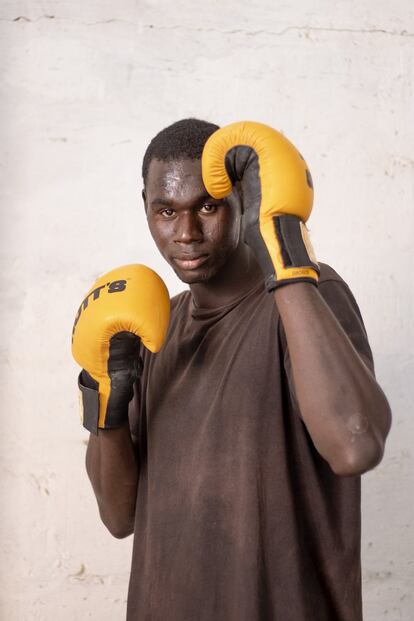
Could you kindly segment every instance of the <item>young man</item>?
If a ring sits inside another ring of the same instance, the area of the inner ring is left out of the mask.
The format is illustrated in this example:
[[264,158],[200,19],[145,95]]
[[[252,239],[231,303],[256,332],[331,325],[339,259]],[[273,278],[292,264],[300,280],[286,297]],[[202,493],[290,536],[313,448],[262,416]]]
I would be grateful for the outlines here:
[[[372,355],[359,309],[347,284],[332,268],[321,262],[317,287],[308,282],[291,282],[268,293],[256,255],[244,240],[245,208],[238,184],[227,199],[217,200],[208,195],[201,175],[201,154],[206,141],[218,126],[192,119],[177,122],[159,133],[150,144],[143,160],[144,202],[150,231],[161,254],[189,289],[172,299],[170,324],[164,347],[156,355],[141,347],[142,370],[135,366],[135,395],[127,411],[125,400],[118,424],[90,436],[87,454],[87,470],[97,498],[102,519],[114,537],[135,536],[128,602],[127,621],[310,621],[358,621],[362,620],[360,553],[360,475],[380,462],[390,424],[390,406],[375,379]],[[136,345],[121,350],[119,359],[137,360]]]

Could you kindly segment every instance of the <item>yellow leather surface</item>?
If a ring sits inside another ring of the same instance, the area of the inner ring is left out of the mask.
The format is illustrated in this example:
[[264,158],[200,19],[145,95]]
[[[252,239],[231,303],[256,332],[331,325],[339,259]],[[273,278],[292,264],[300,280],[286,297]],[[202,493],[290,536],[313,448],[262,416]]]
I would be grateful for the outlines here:
[[170,299],[167,288],[161,278],[151,269],[143,265],[132,264],[117,268],[101,276],[90,289],[79,309],[77,321],[74,328],[72,347],[72,352],[75,359],[99,384],[99,397],[100,401],[99,426],[103,426],[110,389],[110,381],[107,368],[110,338],[119,332],[132,332],[139,337],[146,348],[155,353],[162,347],[167,331],[169,322]]
[[[242,121],[225,126],[210,136],[204,148],[202,158],[202,173],[205,186],[210,195],[216,198],[223,198],[232,191],[232,183],[225,168],[225,159],[228,152],[236,146],[247,146],[252,148],[258,156],[261,196],[259,219],[259,229],[267,248],[274,266],[277,279],[307,277],[318,280],[318,273],[313,268],[285,268],[282,260],[280,248],[274,230],[273,217],[279,214],[289,214],[297,216],[305,223],[308,219],[312,209],[314,192],[308,181],[309,172],[305,161],[294,145],[278,131],[264,124],[248,121]],[[309,238],[302,228],[302,236],[307,247],[311,248]]]

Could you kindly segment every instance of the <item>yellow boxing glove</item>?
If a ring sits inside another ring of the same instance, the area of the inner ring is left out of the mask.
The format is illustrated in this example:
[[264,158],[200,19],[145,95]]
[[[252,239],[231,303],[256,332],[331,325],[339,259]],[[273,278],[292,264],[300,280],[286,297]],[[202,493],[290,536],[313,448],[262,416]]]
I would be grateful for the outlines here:
[[72,336],[72,352],[75,359],[83,369],[79,379],[81,398],[83,424],[90,432],[97,434],[98,428],[111,429],[122,426],[128,418],[128,404],[133,395],[133,385],[142,370],[139,355],[140,342],[152,352],[156,352],[161,348],[168,329],[170,303],[168,291],[161,278],[151,269],[143,265],[135,264],[117,268],[98,279],[83,300],[76,316]]
[[232,191],[233,183],[241,181],[244,210],[245,240],[254,252],[264,272],[266,288],[270,291],[281,285],[305,280],[317,285],[320,270],[309,237],[305,223],[311,212],[313,200],[313,188],[311,176],[305,161],[296,148],[280,133],[267,125],[246,121],[225,126],[211,135],[204,148],[202,158],[202,173],[205,186],[210,195],[216,198],[224,198]]

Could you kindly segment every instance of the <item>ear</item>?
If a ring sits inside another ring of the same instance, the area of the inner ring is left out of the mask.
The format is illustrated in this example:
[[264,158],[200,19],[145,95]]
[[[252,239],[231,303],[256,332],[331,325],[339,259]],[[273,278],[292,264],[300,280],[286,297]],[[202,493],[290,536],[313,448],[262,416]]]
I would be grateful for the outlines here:
[[147,198],[145,188],[142,191],[142,197],[144,204],[145,213],[147,213]]

